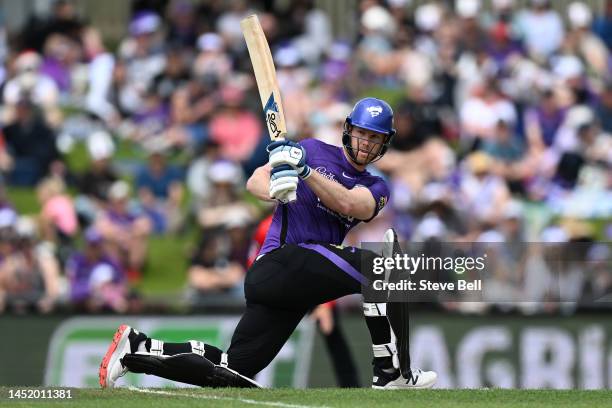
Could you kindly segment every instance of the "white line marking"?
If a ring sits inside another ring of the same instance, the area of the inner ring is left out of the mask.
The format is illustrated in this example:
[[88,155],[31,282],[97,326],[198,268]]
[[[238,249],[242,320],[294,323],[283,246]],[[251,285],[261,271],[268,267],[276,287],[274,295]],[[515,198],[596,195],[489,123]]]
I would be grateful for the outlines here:
[[136,392],[170,396],[187,397],[199,399],[217,400],[224,401],[232,401],[255,405],[261,405],[286,408],[329,408],[325,406],[315,406],[303,405],[269,401],[263,401],[240,398],[224,397],[212,395],[199,394],[176,392],[138,388],[129,386],[128,389]]

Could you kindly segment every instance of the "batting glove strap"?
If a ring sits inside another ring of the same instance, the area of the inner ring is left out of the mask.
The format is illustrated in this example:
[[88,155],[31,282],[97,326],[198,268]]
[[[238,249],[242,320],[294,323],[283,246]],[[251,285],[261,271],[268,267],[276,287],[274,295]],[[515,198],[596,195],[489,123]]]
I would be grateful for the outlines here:
[[305,180],[311,176],[312,174],[312,170],[310,166],[306,165],[302,166],[304,167],[298,168],[297,167],[298,175],[301,178],[299,179]]

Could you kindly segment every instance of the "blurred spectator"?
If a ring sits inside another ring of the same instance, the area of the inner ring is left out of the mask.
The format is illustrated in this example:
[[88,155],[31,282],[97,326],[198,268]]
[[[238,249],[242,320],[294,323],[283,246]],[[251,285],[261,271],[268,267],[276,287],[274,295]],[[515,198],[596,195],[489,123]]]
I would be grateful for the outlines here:
[[[188,284],[193,291],[191,300],[194,304],[205,302],[207,297],[215,294],[224,293],[231,294],[237,298],[242,298],[241,285],[246,269],[246,259],[249,242],[249,237],[243,225],[236,223],[229,228],[230,236],[225,233],[222,229],[217,231],[209,230],[203,237],[192,259],[188,272]],[[238,234],[238,240],[232,238]]]
[[211,119],[210,124],[210,138],[219,144],[222,156],[227,159],[239,162],[246,161],[250,156],[263,134],[261,122],[254,113],[244,107],[244,91],[234,85],[226,85],[221,91],[221,98],[222,104],[221,109],[217,111]]
[[126,277],[124,271],[114,259],[105,250],[103,237],[94,227],[90,227],[85,233],[85,247],[83,251],[75,253],[66,264],[66,275],[70,282],[70,298],[76,308],[91,312],[98,312],[108,310],[121,313],[126,311],[128,305],[126,298],[127,294]]
[[560,105],[558,99],[552,90],[548,89],[543,91],[537,105],[527,110],[524,118],[526,137],[530,148],[540,151],[553,145],[558,130],[564,120],[566,111]]
[[41,52],[44,44],[48,37],[55,34],[59,34],[67,37],[73,40],[78,40],[83,23],[78,15],[73,1],[67,0],[58,0],[53,2],[50,15],[42,18],[34,14],[25,24],[22,34],[23,49],[33,49]]
[[567,8],[567,15],[571,29],[567,34],[563,48],[567,52],[569,51],[582,58],[585,62],[589,71],[598,76],[603,76],[608,74],[609,57],[609,52],[602,40],[591,31],[592,15],[590,8],[583,2],[576,1],[569,4]]
[[142,214],[131,209],[130,205],[131,191],[129,184],[122,180],[114,182],[109,189],[108,196],[109,202],[106,211],[99,215],[95,224],[96,228],[104,239],[109,255],[119,260],[121,267],[126,269],[129,280],[139,280],[146,260],[148,245],[148,238],[152,228],[151,224],[148,218]]
[[198,217],[201,226],[205,229],[214,228],[232,221],[232,217],[243,217],[249,219],[253,216],[254,211],[250,205],[240,199],[239,193],[243,190],[244,186],[241,182],[243,176],[240,168],[237,164],[224,160],[220,160],[211,165],[208,176],[212,187],[210,192],[209,199],[199,212]]
[[67,99],[72,89],[72,73],[73,66],[81,57],[81,52],[80,45],[69,38],[58,34],[53,34],[46,39],[43,49],[43,60],[40,69],[40,73],[49,77],[54,81],[63,99]]
[[482,144],[482,150],[493,158],[505,163],[509,163],[517,161],[522,158],[524,149],[521,141],[517,135],[513,131],[512,127],[502,119],[497,124],[492,138],[484,141]]
[[82,38],[84,58],[88,61],[88,89],[85,101],[86,109],[101,118],[110,125],[117,125],[119,120],[117,109],[111,102],[110,97],[115,61],[115,57],[111,53],[107,51],[103,43],[100,32],[95,27],[89,27],[84,30]]
[[174,93],[179,89],[187,84],[190,78],[187,66],[187,59],[186,52],[182,49],[178,49],[172,48],[167,51],[166,56],[167,61],[164,71],[153,78],[152,91],[160,97],[165,107],[168,108]]
[[223,38],[219,35],[215,33],[205,33],[197,38],[197,46],[199,53],[196,57],[192,69],[192,73],[196,78],[200,78],[210,82],[221,83],[228,79],[232,72],[232,62],[229,56],[225,51],[225,46]]
[[494,79],[489,79],[487,82],[482,84],[474,89],[471,97],[462,106],[460,112],[460,117],[464,140],[469,143],[474,143],[477,145],[482,141],[490,139],[494,136],[497,124],[501,121],[505,122],[511,127],[515,126],[517,118],[517,114],[516,109],[513,103],[501,93],[498,82]]
[[194,6],[190,1],[184,0],[172,0],[168,6],[167,14],[169,27],[166,36],[166,41],[173,46],[186,47],[194,47],[197,36],[196,16]]
[[542,61],[553,54],[561,45],[565,34],[562,20],[558,13],[552,9],[550,0],[529,0],[530,7],[522,12],[519,18],[520,29],[527,49],[531,57],[538,61]]
[[481,152],[472,153],[467,159],[465,168],[462,170],[459,190],[460,198],[462,205],[462,210],[473,215],[477,223],[491,223],[495,225],[502,215],[506,204],[510,197],[508,189],[504,180],[493,173],[493,161],[491,157]]
[[129,36],[120,44],[119,55],[122,61],[121,72],[116,73],[120,82],[119,89],[123,110],[129,113],[137,112],[143,103],[143,99],[154,77],[163,71],[166,62],[163,50],[163,43],[159,35],[161,21],[158,15],[149,11],[140,11],[131,19],[129,26]]
[[41,211],[39,219],[42,239],[59,244],[69,245],[78,231],[78,222],[75,208],[71,197],[65,191],[65,187],[63,181],[56,177],[50,177],[41,181],[37,187],[37,193],[38,199],[41,205]]
[[[187,186],[194,200],[193,208],[197,212],[207,205],[210,199],[212,190],[212,183],[210,173],[211,165],[221,158],[219,144],[212,140],[208,140],[200,149],[201,153],[192,161],[187,171],[186,180]],[[242,179],[236,183],[242,185]]]
[[0,311],[7,307],[17,312],[25,312],[31,309],[44,313],[52,311],[55,306],[60,294],[60,270],[58,262],[53,253],[46,245],[38,243],[36,235],[36,226],[32,219],[22,217],[15,221],[14,225],[1,228],[0,237],[0,253],[2,257],[0,264]]
[[[277,78],[283,97],[283,105],[288,133],[289,137],[297,138],[302,137],[308,120],[313,108],[308,87],[313,79],[310,70],[303,66],[302,58],[297,48],[293,46],[285,46],[277,50],[274,55],[274,59],[277,70]],[[326,102],[320,101],[322,106]]]
[[605,0],[604,5],[604,10],[603,14],[596,16],[593,23],[593,29],[594,33],[598,35],[604,42],[610,51],[612,48],[612,0]]
[[310,64],[318,63],[321,56],[325,49],[326,45],[330,43],[332,39],[331,23],[326,12],[320,9],[316,8],[314,0],[299,0],[293,2],[290,12],[294,26],[299,29],[299,34],[294,37],[292,42],[306,62]]
[[12,160],[12,167],[9,179],[11,184],[23,186],[32,186],[48,173],[61,174],[63,167],[56,147],[54,131],[47,125],[28,96],[24,96],[17,104],[15,120],[2,129],[8,152]]
[[150,217],[153,227],[153,231],[157,233],[170,232],[176,232],[180,227],[182,222],[181,207],[184,191],[184,187],[181,172],[176,167],[167,164],[164,152],[160,150],[152,150],[149,155],[147,166],[140,169],[137,174],[135,182],[140,203],[144,211]]
[[110,186],[119,179],[117,174],[111,165],[111,160],[115,150],[114,143],[110,135],[104,131],[96,131],[89,135],[86,143],[91,162],[87,169],[80,177],[78,181],[78,189],[80,194],[75,198],[75,205],[79,215],[84,223],[87,225],[93,223],[98,212],[103,210],[106,201],[108,197]]
[[41,109],[44,114],[46,120],[53,125],[58,125],[61,119],[57,106],[59,99],[59,89],[53,80],[47,76],[39,72],[42,61],[41,57],[38,53],[31,51],[25,51],[18,55],[14,61],[14,76],[7,81],[3,90],[3,100],[6,105],[4,112],[3,119],[5,123],[13,121],[19,114],[17,104],[28,102],[32,105]]

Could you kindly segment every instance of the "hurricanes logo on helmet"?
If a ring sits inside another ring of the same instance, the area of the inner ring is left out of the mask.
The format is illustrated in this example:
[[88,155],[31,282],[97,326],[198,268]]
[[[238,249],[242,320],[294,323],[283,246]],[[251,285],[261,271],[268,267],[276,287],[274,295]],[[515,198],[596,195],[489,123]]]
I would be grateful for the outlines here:
[[370,113],[372,117],[375,117],[382,113],[383,109],[381,106],[371,106],[366,109],[368,113]]

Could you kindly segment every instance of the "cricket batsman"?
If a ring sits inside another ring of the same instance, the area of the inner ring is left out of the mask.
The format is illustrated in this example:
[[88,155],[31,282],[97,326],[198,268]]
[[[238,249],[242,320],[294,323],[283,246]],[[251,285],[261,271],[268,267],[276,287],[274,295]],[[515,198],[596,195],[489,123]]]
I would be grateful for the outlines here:
[[[272,361],[305,314],[318,305],[351,294],[361,293],[366,278],[362,272],[371,267],[374,258],[381,255],[373,252],[341,245],[348,231],[360,222],[367,222],[373,219],[389,200],[389,190],[384,180],[368,173],[365,167],[385,155],[394,134],[392,109],[385,101],[374,98],[366,98],[357,102],[345,122],[341,147],[329,145],[314,139],[308,139],[298,143],[289,140],[275,141],[268,146],[269,162],[256,170],[247,182],[247,189],[259,199],[279,201],[271,225],[257,259],[249,269],[245,279],[246,310],[234,331],[229,349],[225,352],[216,347],[194,340],[183,343],[170,343],[148,337],[143,333],[124,324],[119,327],[99,368],[99,380],[102,387],[113,387],[118,378],[127,372],[144,373],[203,387],[260,387],[252,378]],[[373,303],[364,299],[364,314],[373,344],[373,388],[430,388],[438,376],[433,372],[410,368],[408,347],[398,356],[397,344],[407,345],[407,316],[400,322],[403,329],[394,331],[387,315],[387,303]],[[385,242],[397,243],[397,239],[392,229],[385,234]]]

